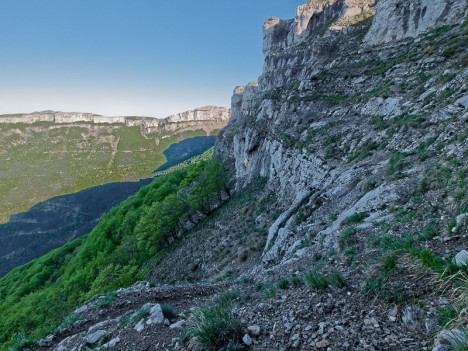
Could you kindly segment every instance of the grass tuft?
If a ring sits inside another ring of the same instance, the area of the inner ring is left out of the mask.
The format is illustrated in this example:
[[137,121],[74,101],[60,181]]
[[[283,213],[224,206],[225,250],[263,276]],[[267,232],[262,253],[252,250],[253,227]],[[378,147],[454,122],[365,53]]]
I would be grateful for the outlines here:
[[305,274],[304,278],[305,284],[316,289],[322,290],[327,288],[330,284],[330,280],[327,276],[312,270]]
[[279,289],[286,289],[289,285],[289,280],[285,278],[281,278],[283,279],[280,279],[277,285]]
[[234,315],[232,311],[233,303],[229,303],[227,299],[223,299],[223,302],[214,305],[196,309],[188,321],[185,331],[185,338],[189,349],[193,351],[211,351],[218,350],[228,345],[240,345],[239,341],[242,334],[242,330],[240,322]]

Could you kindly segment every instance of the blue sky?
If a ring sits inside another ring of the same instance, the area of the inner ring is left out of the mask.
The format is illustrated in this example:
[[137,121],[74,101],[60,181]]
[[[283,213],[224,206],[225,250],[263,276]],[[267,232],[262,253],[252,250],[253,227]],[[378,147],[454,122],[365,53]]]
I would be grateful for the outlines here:
[[0,0],[0,114],[43,110],[80,111],[111,115],[140,115],[160,117],[204,105],[229,105],[233,87],[258,79],[263,63],[261,26],[267,17],[292,18],[295,14],[295,7],[305,0],[165,0]]

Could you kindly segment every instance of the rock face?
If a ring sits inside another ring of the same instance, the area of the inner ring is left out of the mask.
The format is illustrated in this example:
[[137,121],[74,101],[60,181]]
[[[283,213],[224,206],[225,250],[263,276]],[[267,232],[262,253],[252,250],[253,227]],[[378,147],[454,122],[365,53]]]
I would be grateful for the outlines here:
[[0,115],[0,123],[10,123],[14,124],[19,123],[31,124],[41,122],[48,122],[58,124],[66,124],[82,122],[97,124],[124,124],[128,126],[142,126],[149,132],[153,132],[156,130],[167,132],[190,130],[197,128],[212,130],[219,129],[225,126],[230,116],[230,110],[223,107],[207,106],[166,117],[162,119],[143,117],[103,116],[87,113],[78,113],[56,112],[49,111],[43,112],[36,112],[31,114],[9,115]]
[[[452,62],[462,59],[460,45],[457,38],[462,25],[453,25],[461,22],[466,9],[465,1],[427,1],[381,0],[376,3],[370,0],[348,1],[319,0],[311,1],[298,7],[295,19],[283,20],[273,17],[265,21],[263,50],[265,57],[264,69],[257,83],[237,87],[232,98],[232,119],[218,139],[215,153],[236,174],[236,190],[241,189],[259,177],[265,177],[285,206],[285,210],[269,230],[264,255],[264,265],[286,261],[294,255],[303,240],[299,232],[306,232],[321,239],[322,246],[336,246],[341,221],[357,212],[372,212],[377,217],[386,215],[381,208],[402,199],[415,189],[429,167],[429,162],[413,161],[410,156],[423,145],[443,142],[458,124],[459,128],[467,116],[464,105],[457,102],[464,100],[461,78],[467,75]],[[412,169],[396,177],[387,176],[392,172],[387,160],[403,153]],[[298,229],[295,223],[299,211],[307,212],[308,224]],[[455,157],[461,157],[465,146],[457,142],[449,148]],[[323,216],[330,216],[332,210],[337,220],[329,227],[321,225]],[[418,37],[419,45],[405,46],[401,39]],[[443,35],[451,39],[433,49]],[[425,67],[423,83],[415,78],[421,71]],[[417,124],[408,121],[419,117]],[[435,30],[440,24],[446,27]],[[447,122],[453,117],[457,122]],[[424,122],[425,131],[420,128]]]
[[465,1],[443,0],[422,0],[412,1],[390,0],[380,0],[377,5],[377,12],[370,30],[363,41],[370,44],[378,44],[400,40],[406,38],[414,38],[420,34],[434,27],[444,25],[456,23],[467,13],[467,5]]

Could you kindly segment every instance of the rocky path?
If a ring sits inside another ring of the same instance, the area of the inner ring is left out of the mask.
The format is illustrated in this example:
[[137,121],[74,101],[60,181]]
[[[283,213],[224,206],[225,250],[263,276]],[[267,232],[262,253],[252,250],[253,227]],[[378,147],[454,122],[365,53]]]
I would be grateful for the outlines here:
[[195,306],[205,303],[213,296],[228,289],[229,284],[192,284],[177,286],[164,286],[152,287],[148,284],[140,283],[126,289],[120,289],[115,293],[111,293],[94,299],[73,312],[55,334],[50,335],[28,350],[32,351],[47,350],[65,351],[95,349],[130,350],[172,350],[176,343],[184,322],[185,311]]

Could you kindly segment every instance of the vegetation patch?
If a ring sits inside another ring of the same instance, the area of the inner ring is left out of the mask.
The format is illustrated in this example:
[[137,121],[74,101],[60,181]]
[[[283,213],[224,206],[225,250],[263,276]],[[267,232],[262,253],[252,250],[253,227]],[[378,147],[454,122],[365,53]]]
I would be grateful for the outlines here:
[[224,347],[227,349],[235,349],[239,350],[243,348],[241,340],[242,334],[241,324],[233,312],[235,299],[230,295],[222,297],[216,304],[200,308],[194,310],[188,321],[183,334],[183,339],[186,343],[189,349],[195,351],[214,351]]
[[360,212],[351,215],[345,218],[342,223],[345,224],[361,223],[362,222],[369,216],[369,214],[365,212]]

